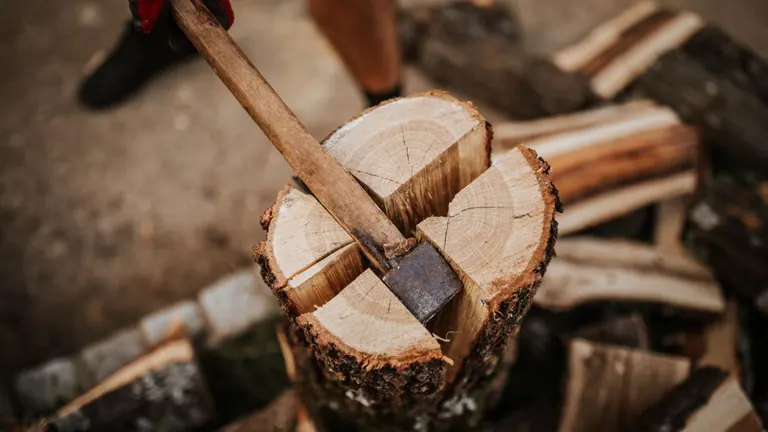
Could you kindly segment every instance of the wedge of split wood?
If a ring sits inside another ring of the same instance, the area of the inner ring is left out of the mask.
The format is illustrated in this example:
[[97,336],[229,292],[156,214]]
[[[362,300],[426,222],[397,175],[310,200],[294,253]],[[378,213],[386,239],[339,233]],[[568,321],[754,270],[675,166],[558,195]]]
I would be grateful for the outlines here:
[[627,103],[533,121],[502,123],[495,128],[493,158],[501,157],[509,149],[523,143],[533,149],[551,164],[553,181],[557,186],[566,210],[558,219],[560,234],[568,234],[606,222],[651,204],[691,194],[695,184],[694,166],[699,145],[698,136],[694,128],[683,125],[674,112],[647,100],[639,100]]
[[664,355],[633,349],[608,345],[595,344],[581,339],[574,339],[569,345],[568,375],[566,385],[564,406],[559,431],[564,432],[592,432],[621,430],[656,402],[669,390],[687,378],[691,365],[690,361],[683,357]]
[[595,28],[590,34],[578,42],[554,54],[551,59],[562,71],[577,72],[589,78],[591,91],[603,100],[610,100],[653,65],[657,59],[667,52],[679,48],[705,26],[705,22],[697,15],[691,12],[677,12],[661,8],[652,2],[644,1],[635,4],[617,16]]

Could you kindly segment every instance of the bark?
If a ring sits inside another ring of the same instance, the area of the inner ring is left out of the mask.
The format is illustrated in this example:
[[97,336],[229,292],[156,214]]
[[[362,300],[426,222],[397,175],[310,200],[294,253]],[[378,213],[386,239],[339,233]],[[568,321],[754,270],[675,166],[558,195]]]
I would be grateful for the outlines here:
[[690,361],[681,357],[667,356],[605,345],[597,345],[576,338],[570,343],[569,368],[564,409],[559,431],[614,431],[626,426],[670,389],[684,380],[689,375]]
[[427,75],[442,85],[448,86],[494,106],[517,118],[532,118],[572,111],[590,103],[590,97],[586,79],[580,75],[562,72],[547,59],[528,53],[517,41],[516,21],[502,6],[494,6],[491,10],[469,3],[442,6],[432,13],[424,40],[420,46],[420,59],[418,63]]
[[62,432],[79,431],[126,431],[153,430],[184,431],[202,426],[214,418],[210,398],[194,357],[191,345],[185,340],[176,340],[164,344],[126,366],[82,396],[61,409],[55,416],[48,420],[47,429]]
[[[323,145],[355,176],[402,230],[416,227],[419,242],[428,241],[447,259],[464,284],[464,290],[424,327],[372,271],[364,269],[365,262],[339,259],[344,250],[359,255],[350,237],[327,215],[311,196],[287,188],[261,221],[269,233],[256,252],[265,279],[280,299],[291,322],[285,336],[296,369],[296,387],[319,430],[390,430],[469,427],[478,424],[486,408],[497,400],[509,362],[509,343],[539,283],[552,254],[556,231],[554,216],[558,204],[556,192],[549,179],[547,164],[526,148],[514,149],[506,159],[488,170],[490,127],[470,105],[432,93],[379,106],[332,133]],[[493,252],[481,256],[473,252],[483,243]],[[425,100],[441,109],[419,110]],[[467,304],[478,314],[464,315]],[[484,222],[473,229],[471,221]]]

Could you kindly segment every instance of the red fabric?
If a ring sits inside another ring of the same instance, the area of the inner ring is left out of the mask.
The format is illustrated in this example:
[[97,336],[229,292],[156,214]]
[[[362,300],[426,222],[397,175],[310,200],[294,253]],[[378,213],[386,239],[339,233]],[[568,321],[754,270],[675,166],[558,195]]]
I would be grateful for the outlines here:
[[234,12],[230,0],[220,0],[221,3],[227,18],[227,22],[222,24],[227,30],[233,25],[234,21]]
[[165,2],[164,0],[136,0],[136,9],[140,23],[142,32],[148,33],[152,31],[156,24],[163,10]]
[[[149,33],[153,31],[164,10],[167,5],[167,0],[130,0],[129,4],[142,32]],[[230,0],[204,0],[205,3],[225,28],[229,29],[234,22],[234,12]]]

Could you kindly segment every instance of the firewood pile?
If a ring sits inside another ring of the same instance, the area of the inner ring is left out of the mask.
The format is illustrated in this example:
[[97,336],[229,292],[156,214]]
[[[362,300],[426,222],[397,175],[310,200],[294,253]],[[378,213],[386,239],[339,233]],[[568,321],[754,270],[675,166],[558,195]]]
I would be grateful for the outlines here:
[[[517,120],[491,125],[470,105],[441,92],[429,92],[383,104],[360,115],[330,135],[322,144],[358,180],[396,227],[417,239],[386,249],[387,257],[419,252],[415,241],[431,243],[452,266],[465,288],[432,318],[416,319],[420,300],[405,301],[374,274],[356,242],[302,185],[287,186],[260,220],[268,238],[254,250],[264,280],[280,303],[283,319],[260,324],[276,332],[289,387],[269,403],[222,414],[221,388],[259,388],[260,382],[227,382],[200,364],[198,342],[179,331],[36,423],[33,431],[131,430],[311,431],[320,430],[659,431],[762,431],[768,418],[768,161],[768,64],[693,13],[664,10],[649,2],[638,3],[595,29],[582,40],[548,57],[527,54],[520,41],[524,37],[511,11],[492,2],[441,5],[401,12],[405,55],[438,83],[461,92],[468,99],[489,103]],[[235,342],[234,351],[249,349]]]

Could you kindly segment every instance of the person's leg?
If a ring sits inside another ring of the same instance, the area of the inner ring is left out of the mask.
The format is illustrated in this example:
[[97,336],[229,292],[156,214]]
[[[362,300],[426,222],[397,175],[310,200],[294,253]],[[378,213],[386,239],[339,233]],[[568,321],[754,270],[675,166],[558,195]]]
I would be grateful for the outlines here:
[[137,30],[129,23],[126,27],[120,39],[106,59],[94,72],[84,79],[80,86],[78,96],[81,103],[92,109],[103,109],[120,103],[136,92],[143,85],[163,70],[195,55],[196,51],[190,43],[180,43],[175,49],[170,46],[167,34],[144,34]]
[[400,95],[401,54],[397,30],[396,7],[396,0],[309,0],[309,10],[315,22],[332,44],[364,92],[371,106],[383,101]]
[[[169,0],[128,0],[128,5],[132,15],[132,20],[126,27],[120,39],[107,58],[94,72],[82,81],[79,91],[79,100],[86,106],[96,109],[105,108],[120,103],[133,94],[159,72],[196,54],[196,50],[172,21]],[[224,27],[229,30],[234,21],[234,13],[229,0],[202,0]]]

